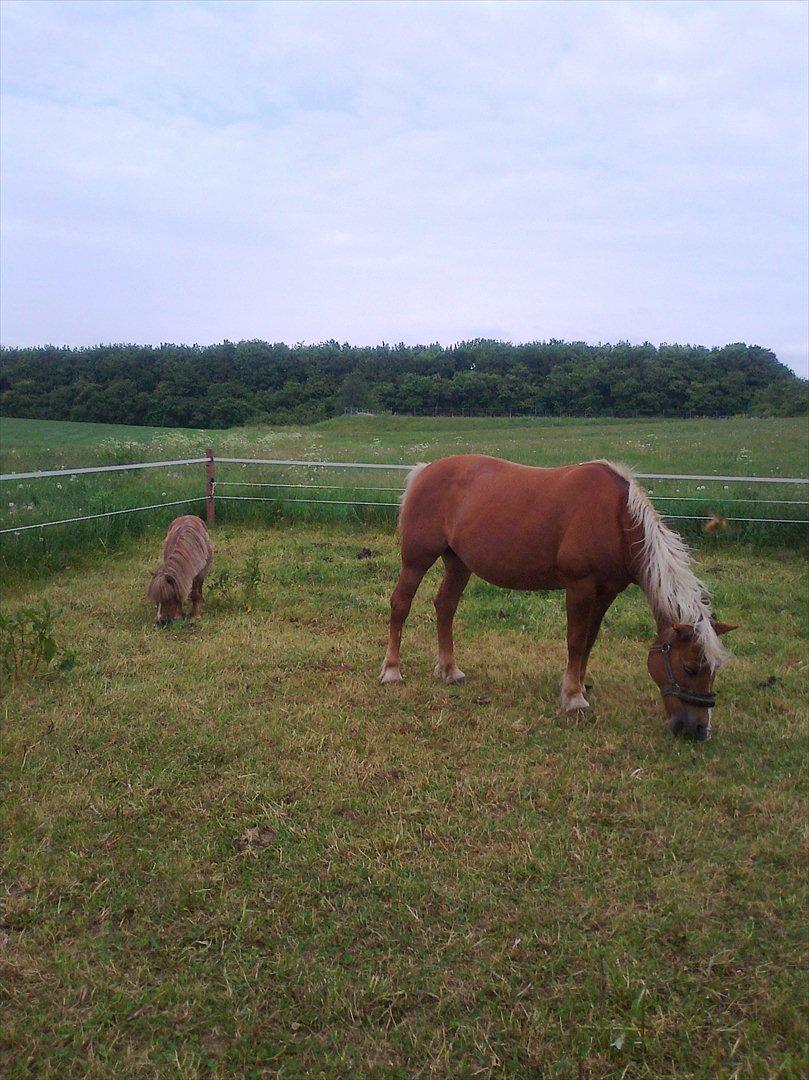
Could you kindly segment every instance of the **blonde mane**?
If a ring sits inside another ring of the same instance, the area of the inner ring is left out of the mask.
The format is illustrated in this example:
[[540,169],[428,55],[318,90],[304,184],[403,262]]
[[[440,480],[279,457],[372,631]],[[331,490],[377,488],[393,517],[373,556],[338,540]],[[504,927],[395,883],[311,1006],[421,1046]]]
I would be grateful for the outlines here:
[[213,549],[205,527],[200,519],[192,515],[186,515],[175,519],[169,527],[163,549],[163,562],[153,574],[148,590],[148,598],[156,604],[167,603],[173,600],[181,603],[188,598],[195,578],[201,573],[207,572],[211,564]]
[[684,540],[664,524],[630,468],[607,461],[601,461],[629,484],[627,503],[632,522],[640,528],[642,535],[640,558],[640,584],[660,625],[680,622],[692,625],[706,661],[714,671],[731,659],[728,650],[724,647],[714,629],[711,620],[710,600],[707,588],[694,572],[691,554]]

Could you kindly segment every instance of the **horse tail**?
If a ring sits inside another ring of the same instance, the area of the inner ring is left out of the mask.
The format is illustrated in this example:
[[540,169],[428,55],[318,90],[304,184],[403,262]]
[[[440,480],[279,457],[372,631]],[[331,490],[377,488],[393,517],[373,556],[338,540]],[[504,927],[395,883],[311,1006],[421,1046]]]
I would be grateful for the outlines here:
[[407,499],[410,493],[413,482],[421,473],[426,468],[429,463],[417,463],[408,473],[405,482],[405,487],[399,499],[398,525],[400,528]]

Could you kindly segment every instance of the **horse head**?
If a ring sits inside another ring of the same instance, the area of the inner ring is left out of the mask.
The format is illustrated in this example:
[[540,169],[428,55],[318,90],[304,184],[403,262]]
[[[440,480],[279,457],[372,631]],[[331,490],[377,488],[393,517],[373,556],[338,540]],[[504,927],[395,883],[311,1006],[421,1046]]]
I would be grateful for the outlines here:
[[182,617],[182,600],[176,579],[162,568],[152,573],[151,580],[148,591],[148,599],[156,605],[156,616],[155,623],[159,626],[167,626],[176,619]]
[[[712,710],[715,704],[713,689],[715,669],[706,661],[701,643],[694,626],[684,623],[676,623],[661,631],[649,651],[648,668],[650,675],[660,689],[667,715],[668,725],[673,734],[681,734],[699,741],[710,739],[712,728]],[[718,622],[712,618],[711,626],[716,636],[730,632],[735,626]]]

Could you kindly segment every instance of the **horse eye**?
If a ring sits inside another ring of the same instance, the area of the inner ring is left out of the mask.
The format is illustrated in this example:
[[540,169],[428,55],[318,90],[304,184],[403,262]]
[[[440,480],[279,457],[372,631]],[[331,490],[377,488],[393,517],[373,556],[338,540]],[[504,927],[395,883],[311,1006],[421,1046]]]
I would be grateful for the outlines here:
[[693,667],[694,666],[684,665],[684,671],[690,676],[695,677],[699,674],[699,670]]

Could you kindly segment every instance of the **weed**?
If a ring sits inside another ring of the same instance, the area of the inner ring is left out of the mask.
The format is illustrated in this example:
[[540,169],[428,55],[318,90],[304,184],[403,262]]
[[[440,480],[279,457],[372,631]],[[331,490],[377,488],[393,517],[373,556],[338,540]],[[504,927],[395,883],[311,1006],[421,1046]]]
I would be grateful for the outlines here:
[[218,598],[228,606],[236,605],[244,611],[249,612],[255,608],[259,599],[259,589],[265,578],[262,563],[260,545],[257,540],[252,546],[243,560],[233,565],[220,558],[206,580],[206,588],[209,594]]
[[75,664],[75,654],[73,650],[60,647],[55,640],[54,625],[61,612],[52,608],[44,598],[38,605],[24,606],[11,613],[0,611],[0,693],[5,693],[15,683],[33,676],[53,664],[60,670],[67,671]]

